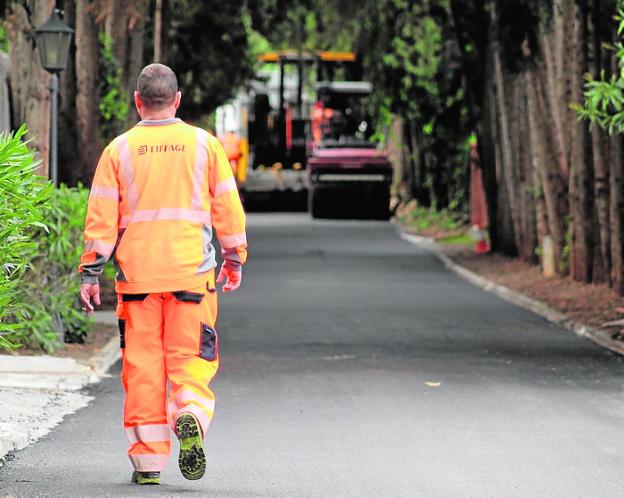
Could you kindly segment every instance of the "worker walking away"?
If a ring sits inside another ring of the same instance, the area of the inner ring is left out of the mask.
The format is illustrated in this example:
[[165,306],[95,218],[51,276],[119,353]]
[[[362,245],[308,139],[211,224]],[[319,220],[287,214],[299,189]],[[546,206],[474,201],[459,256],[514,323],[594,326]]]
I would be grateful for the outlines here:
[[89,314],[100,302],[98,279],[107,260],[113,256],[117,269],[118,316],[123,363],[121,380],[125,391],[124,426],[129,443],[128,455],[134,468],[131,481],[140,484],[158,484],[170,452],[170,426],[180,440],[179,467],[185,479],[198,479],[203,476],[206,466],[203,440],[214,413],[215,397],[209,386],[218,369],[217,307],[215,276],[215,251],[211,243],[213,226],[220,242],[223,261],[216,283],[224,283],[223,292],[233,291],[241,285],[241,267],[246,259],[245,217],[228,159],[219,141],[204,130],[189,125],[175,117],[181,98],[174,72],[163,64],[150,64],[142,70],[134,97],[141,122],[106,146],[97,167],[89,199],[85,230],[86,247],[80,263],[82,308]]
[[239,161],[242,157],[241,140],[239,136],[233,131],[229,130],[224,134],[219,136],[219,140],[223,146],[233,172],[234,177],[238,179],[238,171]]

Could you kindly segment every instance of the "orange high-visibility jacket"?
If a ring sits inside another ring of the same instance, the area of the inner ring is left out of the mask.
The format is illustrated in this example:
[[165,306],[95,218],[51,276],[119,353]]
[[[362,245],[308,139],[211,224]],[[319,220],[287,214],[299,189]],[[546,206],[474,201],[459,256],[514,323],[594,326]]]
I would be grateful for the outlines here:
[[84,234],[85,248],[79,269],[82,283],[95,283],[107,260],[113,255],[118,270],[116,290],[121,293],[150,293],[183,290],[199,286],[207,279],[206,273],[216,266],[215,251],[211,243],[213,225],[221,246],[225,266],[238,270],[246,259],[245,216],[229,162],[219,141],[204,130],[189,125],[177,118],[162,120],[142,121],[109,144],[103,152],[97,167],[90,194]]

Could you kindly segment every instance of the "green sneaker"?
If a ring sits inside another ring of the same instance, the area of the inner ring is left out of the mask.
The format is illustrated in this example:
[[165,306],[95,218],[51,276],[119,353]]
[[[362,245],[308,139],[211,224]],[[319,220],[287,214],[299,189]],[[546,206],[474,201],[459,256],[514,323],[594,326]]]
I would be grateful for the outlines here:
[[195,480],[199,479],[204,475],[206,468],[206,459],[203,446],[202,430],[197,420],[194,415],[188,413],[184,413],[176,420],[176,433],[178,437],[180,446],[179,463],[179,467],[182,474],[187,480]]
[[160,472],[156,471],[146,472],[134,471],[132,475],[131,482],[136,484],[143,485],[160,485]]

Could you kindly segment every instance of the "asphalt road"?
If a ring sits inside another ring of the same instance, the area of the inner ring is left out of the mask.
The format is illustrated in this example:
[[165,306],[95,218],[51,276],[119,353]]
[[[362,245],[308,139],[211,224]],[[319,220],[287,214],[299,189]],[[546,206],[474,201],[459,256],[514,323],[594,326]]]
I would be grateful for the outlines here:
[[313,222],[304,214],[256,214],[250,216],[250,261],[245,271],[243,288],[235,295],[222,296],[219,328],[222,369],[214,384],[217,396],[217,415],[207,439],[209,466],[205,478],[197,482],[183,481],[173,457],[159,487],[139,487],[129,484],[131,469],[125,455],[125,441],[121,428],[122,394],[116,375],[93,388],[96,401],[67,420],[42,441],[19,453],[0,472],[0,496],[380,496],[624,496],[624,409],[622,360],[587,341],[465,283],[447,271],[432,257],[399,238],[391,224],[372,222]]

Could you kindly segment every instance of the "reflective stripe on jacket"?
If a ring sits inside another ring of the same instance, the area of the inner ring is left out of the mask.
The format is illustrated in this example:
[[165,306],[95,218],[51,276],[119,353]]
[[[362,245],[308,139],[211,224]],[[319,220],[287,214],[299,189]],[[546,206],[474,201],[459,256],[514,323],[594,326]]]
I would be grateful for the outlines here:
[[245,216],[229,162],[219,141],[204,130],[194,127],[175,118],[156,121],[143,121],[108,145],[103,152],[97,167],[89,199],[85,230],[85,251],[81,259],[80,271],[82,282],[96,282],[105,262],[113,255],[118,269],[116,291],[123,293],[147,293],[183,290],[200,285],[206,275],[216,265],[211,228],[215,227],[226,266],[239,268],[246,260]]

